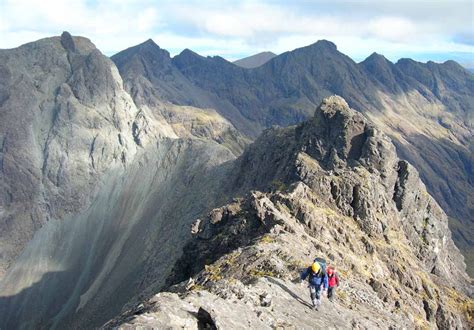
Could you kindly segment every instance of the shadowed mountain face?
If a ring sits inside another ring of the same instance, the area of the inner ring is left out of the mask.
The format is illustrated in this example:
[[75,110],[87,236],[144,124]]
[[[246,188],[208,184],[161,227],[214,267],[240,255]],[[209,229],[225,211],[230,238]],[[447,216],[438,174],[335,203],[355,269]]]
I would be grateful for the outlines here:
[[[195,91],[185,93],[189,98],[180,100],[164,96],[165,100],[183,105],[203,106],[202,96],[206,95],[205,107],[211,107],[228,120],[241,132],[252,138],[256,137],[262,129],[275,125],[284,126],[295,124],[311,116],[322,98],[332,94],[342,95],[352,107],[361,111],[392,137],[401,155],[416,166],[429,191],[452,218],[453,229],[456,242],[464,252],[470,265],[474,264],[472,250],[474,243],[473,221],[474,217],[474,184],[473,161],[474,76],[452,60],[441,64],[430,62],[425,64],[406,59],[392,63],[376,52],[359,64],[338,51],[335,45],[327,41],[319,41],[312,45],[276,56],[260,67],[250,70],[241,68],[218,57],[203,57],[187,49],[171,60],[171,70],[180,72],[180,86]],[[133,62],[132,58],[126,60],[128,50],[112,57],[120,71],[127,86],[128,76],[141,77],[140,73],[131,69],[125,63]],[[160,85],[166,82],[152,83],[145,84],[157,94],[166,89]],[[137,52],[141,46],[132,47]]]
[[234,61],[233,63],[241,67],[249,69],[258,67],[264,64],[273,58],[277,56],[277,55],[271,52],[263,52],[244,58]]

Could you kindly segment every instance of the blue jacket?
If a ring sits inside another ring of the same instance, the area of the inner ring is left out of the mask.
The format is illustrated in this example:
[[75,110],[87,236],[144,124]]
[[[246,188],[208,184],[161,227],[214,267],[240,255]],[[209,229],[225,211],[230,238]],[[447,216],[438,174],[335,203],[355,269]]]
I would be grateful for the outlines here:
[[304,280],[309,276],[308,281],[310,285],[317,287],[324,285],[324,289],[328,289],[328,277],[326,273],[322,274],[322,272],[317,273],[313,273],[311,267],[306,268],[301,274],[301,279]]

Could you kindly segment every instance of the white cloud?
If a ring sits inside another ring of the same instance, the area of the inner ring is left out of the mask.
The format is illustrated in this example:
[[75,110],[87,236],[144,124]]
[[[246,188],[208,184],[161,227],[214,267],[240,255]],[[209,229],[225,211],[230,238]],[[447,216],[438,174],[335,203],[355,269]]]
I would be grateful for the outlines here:
[[367,34],[379,39],[387,41],[391,41],[398,42],[402,41],[408,42],[412,41],[417,38],[421,31],[418,26],[406,18],[396,17],[382,17],[369,21],[366,27],[367,29]]
[[64,30],[90,38],[102,51],[109,55],[153,37],[158,44],[172,53],[176,53],[185,48],[191,48],[205,55],[214,54],[232,58],[265,50],[281,52],[310,44],[319,39],[328,39],[334,41],[342,51],[353,57],[359,58],[372,52],[389,53],[400,57],[418,52],[474,52],[474,45],[469,45],[469,40],[474,40],[473,2],[469,0],[407,1],[333,0],[280,2],[276,1],[190,1],[114,0],[97,1],[83,0],[62,1],[56,0],[35,1],[29,0],[0,0],[0,48],[14,47],[37,38],[60,34]]
[[89,38],[106,53],[123,49],[126,41],[140,42],[156,28],[163,24],[156,8],[152,6],[146,1],[130,1],[126,2],[109,0],[93,3],[82,0],[63,1],[59,0],[45,0],[41,1],[27,0],[3,0],[0,5],[0,32],[2,36],[0,40],[0,48],[6,48],[15,47],[25,42],[27,36],[33,37],[27,41],[32,41],[36,38],[57,35],[66,30],[75,35],[82,35]]

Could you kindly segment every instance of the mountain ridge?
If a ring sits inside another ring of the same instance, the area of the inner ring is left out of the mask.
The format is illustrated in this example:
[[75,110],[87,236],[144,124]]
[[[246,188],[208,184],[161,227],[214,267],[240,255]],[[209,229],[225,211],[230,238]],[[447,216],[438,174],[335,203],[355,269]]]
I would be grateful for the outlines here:
[[[424,63],[403,59],[393,63],[380,56],[372,55],[359,64],[338,51],[336,46],[328,41],[320,41],[311,45],[278,55],[258,68],[247,70],[233,66],[230,62],[218,61],[212,58],[183,53],[174,57],[173,62],[184,77],[189,83],[211,95],[212,101],[206,105],[215,109],[226,118],[241,132],[253,139],[264,129],[273,125],[286,126],[296,124],[311,116],[314,109],[324,97],[334,94],[342,95],[354,109],[364,109],[370,118],[390,134],[401,153],[419,169],[424,182],[450,216],[460,220],[469,228],[474,208],[468,197],[474,194],[471,152],[474,102],[474,76],[460,66],[449,62],[439,64],[434,62]],[[452,227],[456,232],[457,242],[471,261],[473,255],[469,247],[474,237],[474,233],[462,234],[458,226]],[[456,155],[449,168],[438,164],[437,158],[453,157],[448,155]],[[198,104],[191,98],[179,104]],[[452,176],[452,167],[460,176]]]
[[[368,327],[406,326],[461,327],[464,321],[456,316],[460,311],[444,305],[444,299],[433,299],[419,293],[425,290],[438,290],[440,296],[447,297],[441,284],[445,281],[469,286],[463,271],[462,257],[452,242],[439,250],[434,247],[442,241],[436,232],[445,232],[448,220],[433,200],[419,200],[418,189],[424,189],[415,169],[395,156],[395,148],[388,138],[367,122],[360,114],[349,108],[343,99],[334,96],[324,100],[312,119],[295,127],[267,130],[252,144],[236,162],[237,179],[247,178],[235,186],[252,187],[251,192],[199,217],[191,228],[194,238],[188,243],[169,280],[169,288],[159,293],[146,291],[140,300],[124,308],[123,314],[105,324],[103,328],[156,327],[167,325],[192,327],[206,321],[221,327],[270,328],[282,323],[300,328],[309,327],[316,322],[321,326]],[[294,284],[305,262],[318,255],[327,257],[337,267],[344,285],[339,291],[336,302],[324,301],[320,311],[313,311],[305,292]],[[380,217],[370,211],[377,207],[365,203],[378,203],[386,216]],[[445,250],[445,255],[434,259],[429,255],[435,251]],[[423,224],[426,213],[422,210],[429,210],[429,231]],[[367,250],[371,257],[366,266],[360,265]],[[404,276],[403,264],[409,265],[412,275]],[[210,315],[203,321],[200,309],[204,309]],[[379,200],[369,196],[375,189],[379,195]],[[396,283],[403,283],[395,295]],[[385,204],[384,194],[393,205]],[[361,233],[363,238],[348,238]],[[401,245],[394,245],[395,236]],[[424,270],[418,269],[421,259]],[[363,134],[365,140],[355,141]],[[357,256],[348,257],[359,249]],[[359,315],[350,313],[353,308]],[[388,247],[393,250],[387,256]],[[363,300],[362,295],[371,296]]]
[[[469,302],[463,292],[469,293],[462,257],[453,245],[444,212],[428,194],[420,176],[441,203],[454,197],[464,209],[469,191],[469,160],[464,149],[470,133],[462,116],[471,114],[469,80],[463,83],[456,72],[447,80],[442,79],[446,67],[409,65],[402,68],[410,74],[414,90],[398,96],[376,89],[364,69],[327,42],[319,42],[294,53],[285,53],[253,70],[243,69],[219,57],[202,57],[187,51],[173,58],[150,40],[108,59],[87,39],[65,33],[60,37],[49,38],[11,50],[0,50],[0,148],[0,226],[3,274],[0,280],[0,324],[12,327],[98,327],[127,307],[182,280],[178,265],[187,263],[188,244],[195,244],[189,228],[194,227],[199,239],[210,238],[210,250],[227,260],[217,244],[241,244],[247,237],[238,233],[260,234],[262,229],[273,230],[278,243],[272,253],[292,242],[305,243],[296,236],[285,236],[290,241],[280,240],[277,232],[303,235],[314,247],[313,253],[323,253],[339,263],[354,285],[348,288],[349,302],[363,299],[354,294],[360,288],[369,296],[380,296],[376,306],[365,305],[363,312],[369,317],[381,312],[392,324],[410,314],[409,324],[462,325],[464,315],[457,317],[455,310],[469,313]],[[283,262],[252,254],[243,254],[263,263],[253,270],[253,278],[279,268],[265,268],[264,263]],[[318,239],[336,244],[352,258],[331,254]],[[195,257],[194,274],[210,275],[202,260]],[[318,102],[335,88],[350,98],[347,102],[336,96]],[[420,272],[414,280],[406,276],[405,263]],[[408,159],[413,158],[420,174],[406,162],[398,160],[396,152]],[[464,235],[457,240],[470,239],[464,223],[456,229]],[[445,111],[438,98],[446,99],[453,111]],[[347,304],[338,309],[355,317]],[[409,126],[414,119],[425,119],[421,125]],[[288,256],[303,262],[306,257],[300,254]],[[282,271],[283,276],[298,270],[294,267]],[[388,279],[389,286],[380,285],[380,278]],[[445,172],[458,174],[443,179]],[[359,103],[358,112],[348,108]],[[458,289],[447,289],[443,281]],[[394,147],[383,131],[391,135]],[[395,265],[389,261],[399,255]],[[356,237],[343,225],[348,224]]]

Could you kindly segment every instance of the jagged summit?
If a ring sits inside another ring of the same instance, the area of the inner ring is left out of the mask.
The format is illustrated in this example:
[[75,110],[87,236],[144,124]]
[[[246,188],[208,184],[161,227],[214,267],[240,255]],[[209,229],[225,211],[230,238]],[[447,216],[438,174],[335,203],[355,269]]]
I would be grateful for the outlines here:
[[191,66],[200,63],[206,63],[209,59],[187,48],[186,48],[177,55],[173,57],[172,61],[174,65],[178,68],[186,68],[187,66]]
[[384,63],[394,64],[389,60],[382,54],[376,53],[378,52],[374,52],[363,61],[361,63],[378,63],[380,64]]
[[345,60],[349,59],[347,56],[337,50],[337,46],[330,41],[326,40],[318,40],[318,41],[310,45],[298,48],[288,52],[286,52],[275,58],[276,59],[283,57],[287,57],[295,59],[306,58],[306,60],[302,63],[309,62],[314,62],[321,61],[320,64],[323,65],[327,63],[332,63],[340,61],[343,59]]
[[174,57],[178,57],[193,58],[193,57],[200,58],[205,58],[192,50],[188,48],[186,48],[183,50],[177,55]]
[[[171,62],[171,58],[169,52],[159,47],[152,39],[149,39],[144,42],[135,46],[131,47],[112,56],[111,58],[116,64],[120,71],[123,67],[127,65],[127,62],[132,60],[138,62],[143,60],[159,68],[167,65]],[[138,66],[138,63],[134,64]]]
[[[234,67],[231,63],[224,58],[220,56],[209,56],[205,57],[191,50],[186,48],[179,54],[175,56],[172,60],[174,65],[181,70],[185,70],[189,68],[193,70],[197,70],[201,69],[204,72],[208,73],[212,66],[221,67]],[[195,67],[198,65],[202,66],[199,68]]]
[[144,42],[134,47],[136,47],[138,51],[144,52],[146,51],[148,52],[159,53],[160,50],[162,52],[160,53],[166,52],[169,56],[169,52],[161,48],[160,48],[158,44],[156,44],[154,40],[150,38]]
[[308,46],[302,48],[320,49],[323,50],[337,51],[337,45],[332,42],[328,40],[322,39],[323,40],[318,40],[318,41]]
[[362,68],[369,73],[373,81],[377,84],[382,88],[387,90],[392,93],[399,93],[401,89],[406,89],[406,84],[401,76],[402,76],[401,72],[397,69],[396,65],[387,59],[382,55],[375,52],[357,65]]
[[154,40],[151,38],[150,38],[145,41],[135,46],[133,46],[127,49],[134,49],[134,48],[143,50],[146,49],[161,49],[158,44],[156,44]]
[[139,45],[146,46],[144,45],[149,46],[156,47],[160,48],[154,41],[152,38],[147,39],[145,42]]

